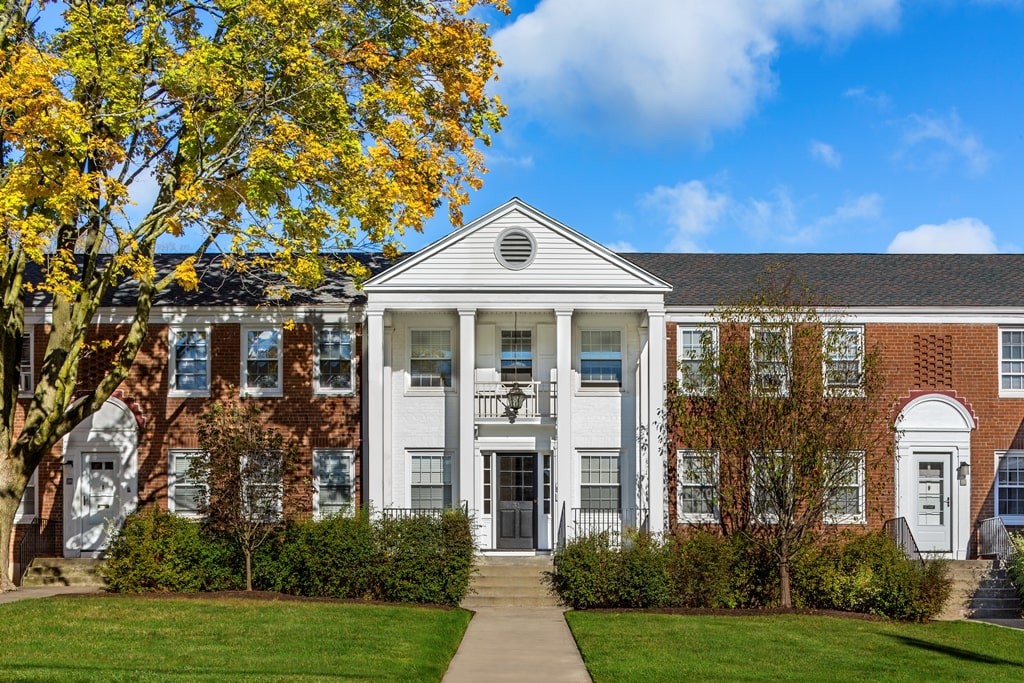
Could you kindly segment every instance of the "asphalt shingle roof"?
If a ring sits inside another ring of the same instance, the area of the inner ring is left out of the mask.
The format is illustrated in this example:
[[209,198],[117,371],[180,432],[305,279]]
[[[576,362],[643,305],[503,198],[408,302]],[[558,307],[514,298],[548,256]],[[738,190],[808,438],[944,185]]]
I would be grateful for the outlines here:
[[673,289],[666,297],[666,306],[712,306],[744,300],[756,286],[758,278],[770,267],[781,277],[792,273],[817,296],[822,304],[851,307],[927,306],[944,307],[1024,307],[1024,254],[978,255],[946,254],[734,254],[623,253],[622,257],[672,285]]

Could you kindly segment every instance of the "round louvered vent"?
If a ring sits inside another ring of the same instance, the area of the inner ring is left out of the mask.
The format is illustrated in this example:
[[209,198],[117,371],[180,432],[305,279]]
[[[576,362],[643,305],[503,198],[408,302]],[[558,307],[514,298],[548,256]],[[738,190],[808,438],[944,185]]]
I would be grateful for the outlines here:
[[517,228],[510,228],[500,234],[495,244],[495,255],[498,261],[505,267],[512,270],[519,270],[528,267],[534,258],[536,250],[536,245],[532,235],[528,232]]

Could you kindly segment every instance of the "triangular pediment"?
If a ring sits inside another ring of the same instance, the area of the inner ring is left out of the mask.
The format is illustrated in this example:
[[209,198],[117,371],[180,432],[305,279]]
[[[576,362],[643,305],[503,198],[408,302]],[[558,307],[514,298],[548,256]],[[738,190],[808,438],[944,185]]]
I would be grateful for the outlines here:
[[364,286],[366,292],[461,291],[564,291],[658,293],[672,288],[663,281],[620,257],[608,249],[549,217],[518,199],[512,200],[439,240],[392,268],[369,280]]

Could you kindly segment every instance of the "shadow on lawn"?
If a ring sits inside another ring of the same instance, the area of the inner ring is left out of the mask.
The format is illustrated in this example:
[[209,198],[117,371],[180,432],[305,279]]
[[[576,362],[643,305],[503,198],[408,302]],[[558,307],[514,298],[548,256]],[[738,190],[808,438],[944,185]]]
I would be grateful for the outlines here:
[[964,660],[982,663],[1007,665],[1017,668],[1024,668],[1022,664],[1018,661],[1007,660],[971,651],[939,644],[906,636],[890,634],[890,637],[908,646],[926,650]]

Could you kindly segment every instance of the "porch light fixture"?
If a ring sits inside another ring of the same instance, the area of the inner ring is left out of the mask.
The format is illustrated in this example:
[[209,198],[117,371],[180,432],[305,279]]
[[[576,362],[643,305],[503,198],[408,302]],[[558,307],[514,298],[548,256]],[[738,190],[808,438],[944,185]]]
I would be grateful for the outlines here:
[[965,461],[961,461],[957,469],[957,476],[960,486],[967,486],[967,479],[970,472],[970,464]]
[[[498,396],[499,401],[504,404],[506,409],[504,414],[508,419],[510,424],[514,423],[526,400],[526,394],[516,379],[504,397]],[[518,340],[518,336],[517,311],[514,314],[514,335],[513,339]]]

